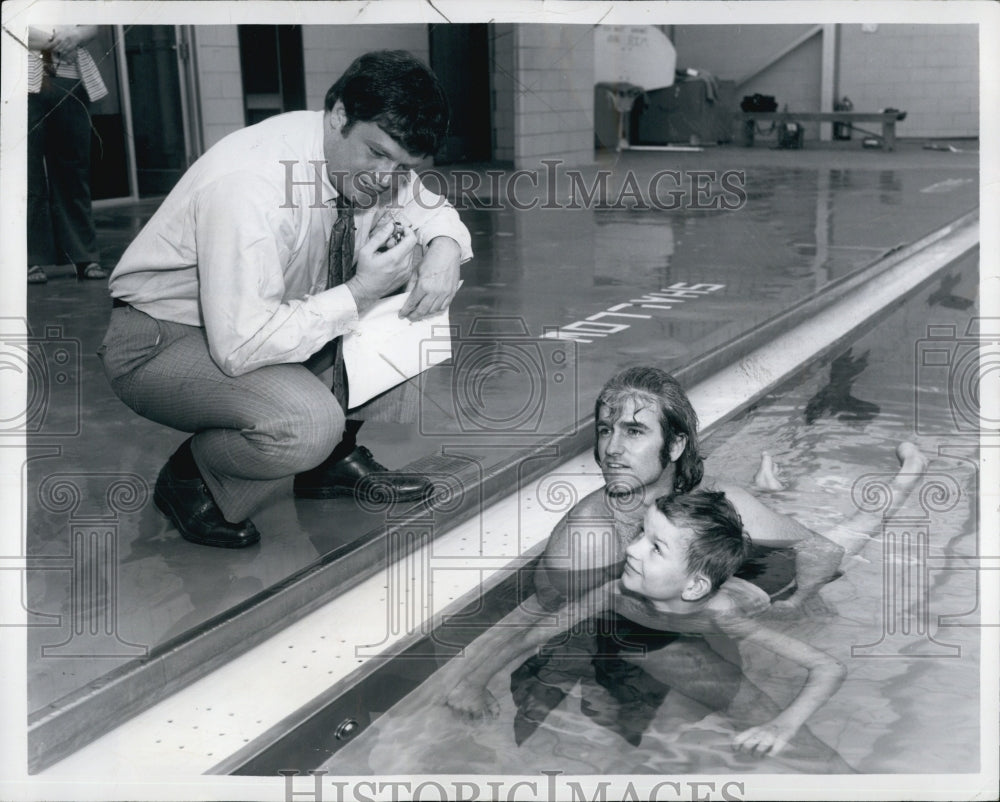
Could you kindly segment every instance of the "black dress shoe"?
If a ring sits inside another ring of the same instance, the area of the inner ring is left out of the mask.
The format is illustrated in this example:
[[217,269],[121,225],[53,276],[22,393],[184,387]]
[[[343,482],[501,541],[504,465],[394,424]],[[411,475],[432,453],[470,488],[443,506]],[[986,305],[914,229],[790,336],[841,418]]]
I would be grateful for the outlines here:
[[429,495],[433,484],[422,475],[390,471],[375,460],[370,450],[363,446],[356,446],[348,455],[335,461],[328,460],[315,468],[295,476],[294,493],[300,498],[327,499],[339,496],[352,496],[376,503],[419,500]]
[[178,478],[169,460],[159,474],[154,492],[154,501],[159,510],[167,516],[185,539],[198,544],[226,548],[242,548],[258,542],[260,538],[259,532],[249,519],[237,524],[227,521],[213,499],[207,486],[201,478],[191,479]]

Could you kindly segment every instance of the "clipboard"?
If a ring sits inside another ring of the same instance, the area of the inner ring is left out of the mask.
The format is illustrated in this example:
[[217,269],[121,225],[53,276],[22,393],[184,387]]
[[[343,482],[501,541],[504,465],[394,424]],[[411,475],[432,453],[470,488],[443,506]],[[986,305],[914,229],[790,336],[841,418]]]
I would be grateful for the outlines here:
[[452,357],[449,309],[416,322],[398,316],[398,312],[409,297],[409,293],[400,293],[380,300],[363,314],[353,332],[344,335],[342,344],[344,363],[348,378],[348,409],[356,408],[382,393],[436,365],[446,361]]

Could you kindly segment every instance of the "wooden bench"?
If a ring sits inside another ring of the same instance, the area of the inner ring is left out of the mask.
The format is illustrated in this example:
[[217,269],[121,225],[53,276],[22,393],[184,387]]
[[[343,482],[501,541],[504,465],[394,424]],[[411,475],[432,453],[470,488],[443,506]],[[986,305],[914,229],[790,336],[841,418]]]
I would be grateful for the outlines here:
[[822,112],[793,112],[789,111],[773,112],[746,112],[740,111],[735,113],[736,118],[743,121],[808,122],[838,122],[842,123],[879,122],[882,127],[881,139],[883,148],[892,152],[895,144],[895,123],[905,118],[905,112],[893,111],[872,113],[848,111]]

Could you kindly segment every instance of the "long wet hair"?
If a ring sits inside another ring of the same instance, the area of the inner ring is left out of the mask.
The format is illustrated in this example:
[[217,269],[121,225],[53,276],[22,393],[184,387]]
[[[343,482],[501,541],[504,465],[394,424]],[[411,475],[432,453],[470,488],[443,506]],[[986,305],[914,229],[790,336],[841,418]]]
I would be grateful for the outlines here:
[[430,69],[405,50],[383,50],[370,52],[358,57],[329,89],[325,98],[325,111],[330,112],[339,99],[343,102],[346,114],[346,123],[342,132],[345,137],[357,121],[375,123],[411,154],[430,155],[437,151],[446,136],[449,119],[448,102],[438,79]]
[[752,543],[744,530],[742,521],[735,508],[722,492],[702,490],[697,490],[686,494],[660,497],[655,502],[656,508],[676,527],[690,529],[693,533],[688,543],[686,558],[687,568],[690,573],[701,573],[711,582],[711,592],[715,591],[744,564],[750,554]]
[[703,459],[699,452],[697,435],[698,421],[696,413],[683,389],[671,374],[655,367],[632,367],[622,371],[610,379],[603,387],[595,403],[595,438],[594,457],[598,461],[596,426],[602,406],[607,407],[613,421],[620,416],[625,402],[630,399],[646,400],[656,408],[663,438],[663,446],[660,457],[661,468],[666,468],[670,461],[670,446],[678,436],[686,437],[686,446],[675,464],[674,490],[679,493],[686,493],[698,485],[704,474]]

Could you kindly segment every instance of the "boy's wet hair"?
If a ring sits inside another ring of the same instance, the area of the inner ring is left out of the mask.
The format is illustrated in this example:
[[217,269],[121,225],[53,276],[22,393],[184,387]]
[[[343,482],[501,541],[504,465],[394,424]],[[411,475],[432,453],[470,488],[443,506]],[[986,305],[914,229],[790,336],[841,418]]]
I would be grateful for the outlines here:
[[438,79],[430,69],[405,50],[384,50],[366,53],[355,60],[330,88],[325,96],[325,109],[330,112],[338,99],[343,102],[347,118],[342,134],[347,135],[356,121],[375,123],[411,154],[430,155],[438,150],[447,132],[449,117],[448,102]]
[[690,573],[703,573],[711,582],[711,592],[715,591],[742,566],[749,556],[752,544],[744,530],[742,521],[735,508],[722,492],[703,490],[698,490],[690,493],[661,497],[655,501],[656,508],[676,527],[692,530],[693,534],[689,541],[687,551],[687,567]]
[[[672,375],[660,369],[651,367],[632,367],[622,371],[610,379],[603,387],[595,403],[595,426],[599,418],[602,405],[607,407],[613,421],[617,420],[626,401],[630,399],[648,403],[656,409],[664,442],[660,457],[661,467],[665,468],[669,462],[669,447],[680,434],[686,438],[686,446],[675,464],[674,490],[679,493],[686,493],[698,485],[703,475],[703,460],[699,452],[697,435],[698,421],[696,413],[683,389]],[[594,457],[598,459],[595,435]]]

